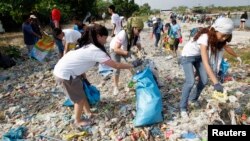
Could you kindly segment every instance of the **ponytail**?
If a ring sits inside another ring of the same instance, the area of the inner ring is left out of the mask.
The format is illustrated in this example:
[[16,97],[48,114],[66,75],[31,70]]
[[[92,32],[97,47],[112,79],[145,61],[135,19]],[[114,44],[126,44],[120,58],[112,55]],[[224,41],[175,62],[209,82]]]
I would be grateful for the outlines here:
[[106,50],[104,46],[105,45],[100,44],[97,39],[97,35],[104,36],[108,36],[108,32],[107,28],[101,25],[97,24],[93,25],[95,26],[88,26],[80,39],[78,39],[78,43],[80,48],[91,43],[93,44],[104,52],[109,56],[109,55]]

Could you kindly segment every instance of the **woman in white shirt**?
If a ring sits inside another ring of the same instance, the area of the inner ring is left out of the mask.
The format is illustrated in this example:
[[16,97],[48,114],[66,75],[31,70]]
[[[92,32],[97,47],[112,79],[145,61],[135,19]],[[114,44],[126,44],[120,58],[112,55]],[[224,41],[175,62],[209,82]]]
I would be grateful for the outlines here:
[[57,82],[62,85],[65,94],[69,96],[69,98],[73,101],[74,105],[75,119],[75,124],[80,127],[82,126],[91,125],[91,121],[85,121],[80,118],[83,111],[85,112],[85,114],[91,115],[91,114],[88,102],[83,89],[83,83],[82,85],[81,75],[87,71],[97,63],[102,63],[111,67],[118,69],[129,69],[137,66],[143,63],[139,60],[132,62],[132,64],[119,63],[112,60],[109,55],[106,51],[104,45],[108,36],[108,30],[103,26],[99,25],[95,25],[92,27],[88,27],[81,38],[78,40],[80,48],[79,49],[70,51],[61,58],[56,65],[53,73],[55,77]]
[[[114,60],[117,62],[121,62],[121,58],[123,57],[124,58],[128,57],[130,49],[132,46],[136,45],[139,50],[141,50],[141,47],[139,35],[144,26],[144,25],[143,21],[139,18],[135,17],[130,17],[132,18],[129,18],[125,29],[120,31],[111,41],[110,44],[110,51],[112,60]],[[119,79],[120,69],[115,69],[114,72],[113,80],[114,82],[114,89],[113,94],[116,95],[119,93],[118,85],[119,81]]]
[[[198,99],[203,89],[207,83],[208,79],[207,74],[211,80],[216,91],[223,92],[223,86],[219,82],[216,76],[218,72],[222,57],[223,53],[222,49],[227,47],[227,42],[231,40],[232,34],[233,28],[234,30],[234,25],[231,19],[227,18],[218,18],[215,22],[211,27],[201,29],[184,47],[182,53],[181,63],[183,67],[185,76],[185,82],[183,86],[181,99],[180,106],[181,116],[185,118],[188,117],[187,110],[188,104],[188,100],[190,100],[190,104],[194,105],[198,105]],[[199,76],[199,81],[196,88],[191,96],[189,97],[192,88],[193,88],[195,81],[194,71],[193,66]]]

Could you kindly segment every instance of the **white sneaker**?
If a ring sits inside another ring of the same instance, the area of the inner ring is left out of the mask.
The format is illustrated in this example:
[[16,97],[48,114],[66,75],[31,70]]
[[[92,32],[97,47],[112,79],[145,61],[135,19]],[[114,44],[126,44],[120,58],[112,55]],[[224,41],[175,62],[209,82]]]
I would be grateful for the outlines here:
[[116,87],[114,87],[113,95],[115,96],[118,95],[119,91],[120,90]]
[[173,58],[173,57],[174,56],[170,55],[166,57],[166,60],[169,60]]
[[181,111],[181,117],[184,118],[189,118],[189,117],[186,111]]

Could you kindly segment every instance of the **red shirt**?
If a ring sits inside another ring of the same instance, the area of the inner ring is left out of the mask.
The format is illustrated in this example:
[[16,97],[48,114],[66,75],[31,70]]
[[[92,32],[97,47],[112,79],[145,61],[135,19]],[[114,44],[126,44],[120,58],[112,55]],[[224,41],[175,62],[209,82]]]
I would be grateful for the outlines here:
[[60,21],[61,15],[61,13],[59,9],[54,8],[54,10],[53,8],[51,15],[52,13],[52,20],[54,21],[55,20]]

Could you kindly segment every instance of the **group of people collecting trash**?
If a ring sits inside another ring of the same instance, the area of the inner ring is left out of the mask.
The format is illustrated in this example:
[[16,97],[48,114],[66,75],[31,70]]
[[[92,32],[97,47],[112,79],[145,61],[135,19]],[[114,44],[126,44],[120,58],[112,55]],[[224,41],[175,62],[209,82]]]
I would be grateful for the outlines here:
[[[74,104],[75,118],[75,122],[76,126],[84,126],[94,124],[90,121],[80,119],[83,112],[87,115],[91,117],[92,115],[86,96],[83,89],[82,79],[87,79],[85,73],[97,63],[103,64],[108,66],[114,68],[114,80],[115,85],[114,92],[116,96],[119,92],[118,88],[119,74],[119,69],[130,69],[138,66],[142,64],[142,60],[138,59],[135,60],[130,63],[121,63],[121,58],[124,57],[126,58],[129,54],[128,48],[130,48],[134,45],[137,45],[139,50],[141,49],[139,43],[139,35],[143,28],[144,24],[142,20],[135,17],[131,17],[128,22],[126,29],[121,29],[120,21],[116,19],[117,15],[113,12],[112,17],[114,13],[114,20],[112,19],[112,22],[115,26],[115,27],[112,33],[113,38],[110,44],[110,55],[104,46],[106,43],[107,37],[109,36],[107,28],[102,25],[96,24],[86,27],[82,33],[80,38],[77,39],[77,44],[78,48],[64,53],[63,55],[56,65],[55,65],[53,73],[57,82],[62,86],[66,95],[72,100]],[[54,30],[54,36],[58,39],[59,37],[67,34],[62,29],[60,33],[56,27]],[[109,9],[109,11],[114,11],[114,7],[112,4]],[[120,31],[117,31],[117,28],[120,28]],[[75,34],[70,37],[77,36]]]
[[[119,79],[120,69],[132,69],[142,65],[143,60],[137,59],[129,63],[122,63],[121,59],[127,58],[131,53],[130,49],[134,46],[137,46],[139,52],[143,50],[140,42],[141,42],[140,34],[144,27],[144,23],[140,17],[132,17],[128,18],[127,22],[123,27],[118,15],[115,11],[115,5],[110,5],[108,10],[111,15],[111,22],[113,26],[109,51],[106,50],[105,46],[109,33],[105,26],[95,23],[88,25],[79,22],[79,18],[74,18],[75,27],[71,29],[61,29],[57,21],[54,29],[53,27],[53,35],[60,54],[60,58],[54,68],[53,72],[56,82],[61,85],[65,93],[74,104],[74,109],[75,121],[74,123],[78,128],[94,124],[91,120],[83,119],[81,118],[82,112],[90,117],[94,116],[90,109],[83,87],[83,79],[87,79],[85,73],[90,69],[96,65],[96,63],[102,64],[113,68],[113,95],[119,94]],[[223,92],[223,87],[218,78],[218,74],[220,70],[220,65],[223,58],[223,51],[225,50],[235,57],[241,62],[241,60],[227,44],[232,38],[232,34],[234,27],[233,21],[229,18],[222,17],[224,18],[218,18],[211,26],[199,29],[195,35],[184,45],[180,58],[180,60],[185,76],[185,81],[182,88],[182,92],[180,100],[180,113],[182,118],[187,118],[190,111],[188,111],[188,106],[192,104],[199,107],[199,97],[202,91],[207,84],[209,79],[211,80],[215,91]],[[173,36],[174,40],[171,47],[175,54],[179,43],[182,37],[180,28],[175,18],[171,19],[171,24],[166,24],[164,30],[157,27],[153,27],[152,37],[154,35],[156,39],[155,47],[157,47],[162,32],[166,33],[165,38],[171,38],[167,35]],[[191,95],[191,91],[196,81],[195,76],[199,77],[197,85]],[[38,34],[37,37],[41,38]]]

